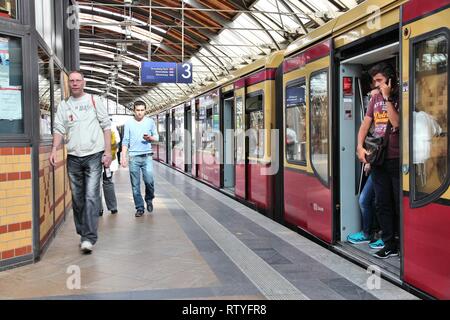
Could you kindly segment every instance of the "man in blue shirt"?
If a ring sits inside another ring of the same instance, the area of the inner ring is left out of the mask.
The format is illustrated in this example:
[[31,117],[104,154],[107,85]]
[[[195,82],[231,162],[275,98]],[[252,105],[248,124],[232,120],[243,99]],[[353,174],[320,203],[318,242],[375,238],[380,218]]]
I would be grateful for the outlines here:
[[127,122],[124,127],[124,134],[122,144],[122,149],[121,164],[124,168],[128,165],[127,152],[129,153],[130,178],[131,182],[133,195],[136,211],[135,217],[141,217],[144,213],[144,203],[140,189],[140,177],[142,172],[145,188],[145,201],[149,212],[153,212],[154,185],[152,155],[153,153],[151,143],[159,140],[157,129],[155,123],[151,118],[145,117],[146,105],[144,101],[135,101],[134,108],[135,117]]

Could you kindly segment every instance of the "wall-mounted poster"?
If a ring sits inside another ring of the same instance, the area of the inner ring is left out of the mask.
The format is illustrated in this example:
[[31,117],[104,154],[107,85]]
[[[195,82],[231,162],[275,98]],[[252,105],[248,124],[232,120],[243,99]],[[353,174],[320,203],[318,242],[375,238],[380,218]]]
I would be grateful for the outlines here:
[[20,89],[7,88],[0,88],[0,102],[1,100],[0,109],[0,119],[9,120],[18,120],[22,119],[22,97]]
[[10,86],[10,76],[9,55],[9,39],[0,37],[0,87],[6,87]]

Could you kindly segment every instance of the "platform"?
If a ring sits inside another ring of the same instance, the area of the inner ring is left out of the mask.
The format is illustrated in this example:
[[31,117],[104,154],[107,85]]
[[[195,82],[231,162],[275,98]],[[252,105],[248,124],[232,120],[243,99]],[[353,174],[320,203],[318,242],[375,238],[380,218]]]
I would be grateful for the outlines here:
[[[225,195],[181,173],[155,162],[156,197],[154,201],[154,212],[139,218],[133,217],[135,212],[127,169],[120,169],[114,176],[119,206],[117,216],[106,211],[99,224],[99,240],[90,256],[79,253],[79,238],[75,233],[73,220],[70,214],[40,262],[0,273],[0,299],[44,298],[49,299],[252,299],[334,299],[418,299],[389,281],[381,280],[379,289],[369,290],[366,283],[370,275],[367,271],[291,230],[267,218]],[[71,274],[67,273],[69,266],[79,266],[81,273],[81,288],[70,290],[66,284]]]

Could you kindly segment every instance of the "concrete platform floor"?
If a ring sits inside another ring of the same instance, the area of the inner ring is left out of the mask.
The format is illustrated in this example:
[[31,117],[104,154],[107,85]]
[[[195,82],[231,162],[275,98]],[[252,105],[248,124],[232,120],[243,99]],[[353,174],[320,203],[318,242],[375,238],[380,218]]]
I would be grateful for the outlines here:
[[[51,299],[243,299],[247,300],[270,299],[417,299],[413,295],[382,279],[378,289],[371,290],[367,288],[368,273],[363,269],[222,194],[184,175],[155,162],[156,195],[153,213],[135,219],[128,169],[121,169],[114,174],[119,214],[113,215],[106,211],[99,223],[99,240],[91,255],[82,255],[78,249],[79,239],[74,229],[73,217],[69,215],[40,262],[0,273],[0,299],[22,299],[26,298]],[[75,284],[73,270],[80,270],[80,288],[68,289]]]

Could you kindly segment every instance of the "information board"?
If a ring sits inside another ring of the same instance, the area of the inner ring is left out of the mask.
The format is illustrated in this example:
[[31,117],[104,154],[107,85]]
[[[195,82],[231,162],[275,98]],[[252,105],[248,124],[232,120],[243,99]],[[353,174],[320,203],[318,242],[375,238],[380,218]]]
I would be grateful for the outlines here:
[[192,64],[190,63],[159,62],[141,62],[141,84],[156,83],[192,83]]

